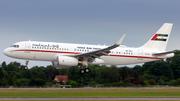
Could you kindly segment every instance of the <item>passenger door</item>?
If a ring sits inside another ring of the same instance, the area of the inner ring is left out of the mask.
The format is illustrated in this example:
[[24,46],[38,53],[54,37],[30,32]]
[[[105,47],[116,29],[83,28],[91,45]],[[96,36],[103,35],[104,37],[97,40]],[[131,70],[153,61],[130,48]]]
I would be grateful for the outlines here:
[[30,53],[30,42],[26,42],[25,45],[25,53]]
[[144,50],[140,49],[138,51],[138,60],[143,60],[143,51]]

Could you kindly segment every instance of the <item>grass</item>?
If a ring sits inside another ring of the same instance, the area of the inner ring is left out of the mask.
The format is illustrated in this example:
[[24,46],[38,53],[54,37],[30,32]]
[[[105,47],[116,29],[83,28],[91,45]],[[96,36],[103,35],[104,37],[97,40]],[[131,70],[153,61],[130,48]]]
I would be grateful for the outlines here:
[[22,97],[20,98],[32,97],[41,98],[41,97],[45,98],[64,97],[180,97],[180,88],[178,87],[173,87],[153,88],[148,87],[146,88],[131,88],[127,87],[129,88],[0,88],[0,97],[2,98],[7,97],[5,98]]

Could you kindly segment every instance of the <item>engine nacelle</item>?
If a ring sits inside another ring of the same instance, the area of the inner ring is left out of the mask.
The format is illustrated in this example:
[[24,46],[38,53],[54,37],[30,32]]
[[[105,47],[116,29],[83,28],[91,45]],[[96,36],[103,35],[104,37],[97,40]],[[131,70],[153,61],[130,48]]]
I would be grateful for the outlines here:
[[77,66],[78,64],[78,59],[73,57],[63,56],[58,56],[58,65],[69,66]]

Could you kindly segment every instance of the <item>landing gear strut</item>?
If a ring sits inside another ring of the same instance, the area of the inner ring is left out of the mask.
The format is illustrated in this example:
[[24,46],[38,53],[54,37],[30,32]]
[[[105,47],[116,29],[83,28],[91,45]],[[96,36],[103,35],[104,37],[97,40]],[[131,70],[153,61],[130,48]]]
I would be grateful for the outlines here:
[[30,61],[26,60],[26,66],[24,68],[26,71],[28,68],[28,62]]

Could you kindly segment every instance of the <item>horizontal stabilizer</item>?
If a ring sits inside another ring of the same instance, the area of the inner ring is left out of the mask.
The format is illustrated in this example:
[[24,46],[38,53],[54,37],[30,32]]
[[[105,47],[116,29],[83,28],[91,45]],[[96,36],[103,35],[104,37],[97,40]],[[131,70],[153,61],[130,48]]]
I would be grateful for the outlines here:
[[167,51],[167,52],[155,53],[154,53],[151,55],[160,56],[165,55],[176,52],[174,51]]

